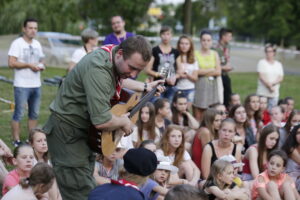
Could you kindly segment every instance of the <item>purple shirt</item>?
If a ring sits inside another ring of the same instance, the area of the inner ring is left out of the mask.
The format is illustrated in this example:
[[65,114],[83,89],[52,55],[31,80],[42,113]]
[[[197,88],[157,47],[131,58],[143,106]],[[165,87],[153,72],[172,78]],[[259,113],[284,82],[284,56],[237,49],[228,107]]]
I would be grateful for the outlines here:
[[134,34],[130,32],[126,32],[126,36],[121,38],[117,38],[115,34],[113,33],[110,34],[106,36],[104,41],[103,41],[102,45],[113,44],[118,45],[123,41],[128,38],[134,36]]

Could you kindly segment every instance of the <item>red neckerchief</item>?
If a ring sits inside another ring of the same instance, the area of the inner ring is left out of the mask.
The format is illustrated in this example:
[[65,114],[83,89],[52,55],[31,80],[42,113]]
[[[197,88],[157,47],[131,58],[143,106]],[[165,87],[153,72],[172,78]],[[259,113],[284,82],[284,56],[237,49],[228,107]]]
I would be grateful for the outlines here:
[[[119,101],[120,97],[120,95],[122,87],[122,81],[124,80],[119,77],[117,77],[116,84],[116,88],[115,93],[111,100],[111,102],[114,102]],[[113,57],[112,52],[113,48],[117,45],[109,44],[110,45],[105,45],[100,48],[102,49],[109,53],[110,55],[110,61],[113,62]]]
[[139,190],[138,186],[136,186],[138,185],[132,182],[130,182],[124,179],[120,179],[118,180],[111,180],[111,182],[112,184],[121,185],[134,188],[134,189]]
[[228,63],[230,58],[229,49],[226,44],[225,46],[223,45],[219,42],[217,46],[218,47],[222,49],[224,57],[226,58],[226,63]]

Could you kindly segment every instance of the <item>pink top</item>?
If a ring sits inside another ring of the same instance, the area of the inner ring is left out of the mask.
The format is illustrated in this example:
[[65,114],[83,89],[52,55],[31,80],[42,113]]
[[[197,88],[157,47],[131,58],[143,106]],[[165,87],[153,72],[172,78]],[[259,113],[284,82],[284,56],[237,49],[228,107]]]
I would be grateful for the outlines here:
[[19,184],[20,178],[20,177],[16,169],[15,169],[11,171],[6,175],[6,176],[3,183],[2,191],[2,195],[6,194],[7,193],[9,189],[8,187],[13,187]]
[[[270,181],[267,170],[265,170],[265,171],[257,176],[253,183],[252,192],[252,200],[256,200],[259,196],[258,192],[258,188],[266,188],[266,186]],[[287,175],[286,173],[281,173],[279,177],[275,182],[277,185],[279,189],[286,179]],[[265,180],[264,181],[263,183],[258,182],[258,178],[261,177]],[[295,188],[295,183],[292,183],[291,186],[293,188]]]

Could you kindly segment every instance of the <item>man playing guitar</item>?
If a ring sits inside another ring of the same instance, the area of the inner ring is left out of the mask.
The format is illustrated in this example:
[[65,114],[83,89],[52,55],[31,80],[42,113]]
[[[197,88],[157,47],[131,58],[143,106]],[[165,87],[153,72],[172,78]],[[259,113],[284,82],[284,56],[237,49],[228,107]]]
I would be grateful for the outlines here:
[[63,199],[68,200],[87,199],[88,193],[96,186],[92,175],[94,167],[94,154],[88,145],[88,131],[91,124],[97,129],[109,131],[121,129],[126,135],[131,133],[133,129],[133,125],[127,115],[117,116],[111,113],[111,108],[110,101],[112,97],[119,98],[121,89],[123,87],[136,91],[149,91],[158,86],[158,92],[164,89],[159,85],[164,81],[160,80],[147,84],[127,78],[135,78],[141,70],[142,71],[149,61],[151,57],[151,45],[141,36],[134,36],[124,41],[118,46],[110,45],[104,46],[86,55],[74,68],[67,76],[59,89],[56,97],[50,106],[51,114],[43,129],[46,133],[51,161],[55,171],[58,185]]

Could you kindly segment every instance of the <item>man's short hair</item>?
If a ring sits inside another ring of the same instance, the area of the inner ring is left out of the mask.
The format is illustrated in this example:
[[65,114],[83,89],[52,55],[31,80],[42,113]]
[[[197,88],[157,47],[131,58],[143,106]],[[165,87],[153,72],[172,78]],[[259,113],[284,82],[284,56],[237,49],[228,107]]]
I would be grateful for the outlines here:
[[89,40],[89,39],[93,39],[98,37],[99,36],[98,32],[95,31],[95,30],[88,28],[84,30],[83,30],[81,34],[82,41],[83,41],[85,45]]
[[120,17],[123,22],[124,20],[124,18],[120,15],[115,15],[111,17],[110,20],[111,22],[113,18],[116,17]]
[[185,184],[183,185],[178,185],[174,187],[166,194],[165,199],[166,200],[207,200],[208,198],[204,191],[197,189],[197,188],[190,185]]
[[219,39],[223,39],[221,38],[228,33],[233,33],[232,29],[226,28],[221,28],[219,32]]
[[150,44],[143,36],[139,35],[131,37],[130,37],[123,41],[118,47],[118,49],[122,49],[123,51],[123,56],[124,60],[128,59],[132,54],[137,53],[141,54],[143,61],[148,62],[150,61],[152,54],[152,49]]
[[25,19],[23,23],[23,27],[26,27],[28,25],[26,24],[30,22],[34,22],[38,23],[38,20],[33,18],[29,18]]
[[166,32],[172,32],[172,28],[168,26],[162,26],[160,30],[160,35],[161,35]]

